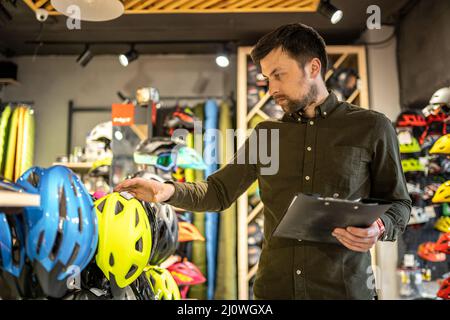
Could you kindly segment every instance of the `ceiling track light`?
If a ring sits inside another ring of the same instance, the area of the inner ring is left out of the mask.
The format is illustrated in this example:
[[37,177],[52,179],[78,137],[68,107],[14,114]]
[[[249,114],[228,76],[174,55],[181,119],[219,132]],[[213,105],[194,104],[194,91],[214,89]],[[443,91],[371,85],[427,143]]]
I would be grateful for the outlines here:
[[343,11],[339,9],[332,4],[331,4],[330,0],[322,0],[319,5],[318,12],[324,16],[329,19],[332,24],[335,24],[342,20],[343,16]]
[[221,49],[218,53],[215,60],[216,63],[219,67],[224,68],[228,67],[230,63],[229,58],[228,50],[227,50],[225,45],[223,45]]
[[121,64],[121,65],[125,67],[129,65],[129,63],[130,63],[137,59],[139,56],[138,52],[134,49],[134,45],[132,45],[130,50],[127,52],[119,56],[119,61]]
[[78,57],[76,61],[78,63],[83,67],[85,67],[92,59],[93,58],[93,54],[91,50],[89,45],[86,45],[84,50]]

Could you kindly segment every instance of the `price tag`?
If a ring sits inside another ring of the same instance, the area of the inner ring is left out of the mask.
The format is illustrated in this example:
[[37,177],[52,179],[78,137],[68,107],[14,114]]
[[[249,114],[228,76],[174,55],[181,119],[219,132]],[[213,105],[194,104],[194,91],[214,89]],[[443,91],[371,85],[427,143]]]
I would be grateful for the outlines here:
[[403,132],[398,133],[398,139],[400,144],[408,144],[412,143],[412,136],[410,132],[406,131],[401,131]]
[[411,268],[415,266],[415,260],[414,255],[410,254],[405,254],[404,257],[404,266],[407,268]]

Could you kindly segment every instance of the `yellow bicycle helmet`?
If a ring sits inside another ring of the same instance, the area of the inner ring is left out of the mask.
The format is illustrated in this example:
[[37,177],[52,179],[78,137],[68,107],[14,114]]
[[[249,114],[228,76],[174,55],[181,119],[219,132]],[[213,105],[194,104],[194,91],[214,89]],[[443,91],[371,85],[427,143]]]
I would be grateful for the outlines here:
[[408,158],[410,159],[405,159],[401,160],[401,162],[402,168],[404,173],[409,172],[423,172],[425,171],[425,167],[421,164],[419,160],[414,158]]
[[445,203],[450,202],[450,180],[443,183],[441,184],[436,191],[433,196],[432,201],[434,203]]
[[166,269],[156,266],[148,266],[144,271],[147,279],[155,294],[156,300],[180,300],[181,298],[180,292],[178,287],[173,277],[170,272]]
[[438,139],[433,145],[429,152],[431,154],[444,154],[449,155],[450,153],[450,134],[446,134]]
[[143,271],[149,260],[151,252],[152,242],[152,234],[148,218],[145,209],[139,201],[133,198],[128,199],[118,193],[112,193],[96,201],[95,206],[98,220],[99,230],[99,234],[98,251],[96,257],[96,262],[98,266],[109,280],[116,283],[120,288],[124,288],[136,280]]
[[416,138],[412,138],[411,143],[407,144],[400,144],[400,153],[404,154],[407,153],[416,153],[421,152],[421,148]]
[[92,166],[89,170],[88,173],[91,174],[102,173],[106,172],[106,174],[109,170],[109,166],[110,168],[112,164],[112,158],[110,157],[106,157],[104,158],[93,162]]
[[450,217],[446,216],[442,216],[436,221],[435,226],[435,228],[440,231],[444,233],[446,233],[450,232]]

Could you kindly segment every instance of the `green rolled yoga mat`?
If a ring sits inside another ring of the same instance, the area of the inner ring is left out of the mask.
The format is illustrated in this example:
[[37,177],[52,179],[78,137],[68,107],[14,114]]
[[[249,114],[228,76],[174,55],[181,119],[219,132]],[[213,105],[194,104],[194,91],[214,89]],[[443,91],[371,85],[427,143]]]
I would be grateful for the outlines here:
[[15,108],[12,114],[9,126],[8,141],[7,140],[6,154],[4,172],[4,176],[6,179],[13,180],[14,178],[14,173],[16,154],[17,137],[18,129],[19,116],[20,108]]
[[[215,294],[214,298],[222,300],[232,300],[237,299],[237,259],[236,255],[237,235],[236,224],[237,226],[236,205],[234,202],[228,209],[220,212],[219,235]],[[220,105],[219,128],[222,134],[222,139],[219,144],[221,167],[225,166],[228,160],[233,156],[234,152],[229,146],[233,145],[233,141],[227,140],[226,129],[232,129],[232,122],[229,104],[223,103]],[[226,151],[227,145],[229,150],[228,157]]]
[[8,139],[9,129],[9,122],[11,115],[12,111],[10,105],[6,106],[1,115],[0,122],[0,174],[4,175],[4,169],[6,160],[7,150]]

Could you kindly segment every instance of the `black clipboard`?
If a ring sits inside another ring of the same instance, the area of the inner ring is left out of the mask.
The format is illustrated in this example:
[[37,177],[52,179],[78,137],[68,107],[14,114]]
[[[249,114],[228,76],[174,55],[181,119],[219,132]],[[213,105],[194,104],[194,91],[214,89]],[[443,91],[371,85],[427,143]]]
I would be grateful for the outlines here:
[[318,242],[333,243],[339,243],[338,239],[332,236],[332,232],[336,227],[343,228],[350,226],[365,228],[371,225],[384,213],[389,209],[392,203],[388,201],[377,199],[363,199],[359,201],[346,200],[309,195],[298,193],[292,201],[284,216],[275,229],[273,233],[273,237],[279,237]]

